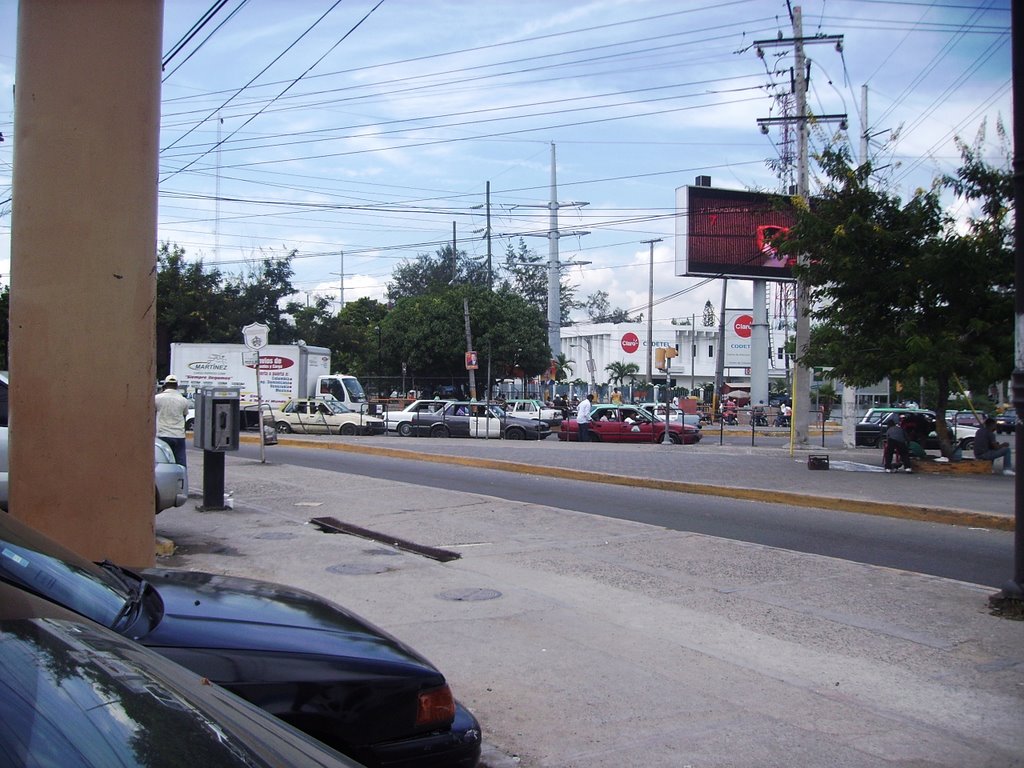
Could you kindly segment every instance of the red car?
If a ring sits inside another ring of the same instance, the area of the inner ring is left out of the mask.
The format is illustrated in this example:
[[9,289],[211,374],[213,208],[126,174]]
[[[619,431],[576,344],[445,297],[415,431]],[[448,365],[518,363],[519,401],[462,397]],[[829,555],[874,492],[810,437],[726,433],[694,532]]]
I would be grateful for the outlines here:
[[[663,442],[666,425],[665,421],[652,416],[640,407],[628,405],[599,404],[593,406],[590,430],[590,437],[593,442],[654,443]],[[700,441],[702,434],[700,429],[691,425],[671,421],[668,425],[670,441],[675,444],[694,444]],[[573,417],[563,422],[561,430],[558,434],[559,440],[578,441],[577,420]]]

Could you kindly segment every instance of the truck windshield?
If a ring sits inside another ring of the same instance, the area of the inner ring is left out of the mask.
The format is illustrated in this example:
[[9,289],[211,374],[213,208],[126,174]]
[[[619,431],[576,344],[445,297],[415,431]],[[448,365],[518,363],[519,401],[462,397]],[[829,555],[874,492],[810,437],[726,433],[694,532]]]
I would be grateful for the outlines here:
[[349,395],[349,399],[354,402],[367,402],[367,397],[359,381],[354,378],[344,378],[342,381],[345,388]]

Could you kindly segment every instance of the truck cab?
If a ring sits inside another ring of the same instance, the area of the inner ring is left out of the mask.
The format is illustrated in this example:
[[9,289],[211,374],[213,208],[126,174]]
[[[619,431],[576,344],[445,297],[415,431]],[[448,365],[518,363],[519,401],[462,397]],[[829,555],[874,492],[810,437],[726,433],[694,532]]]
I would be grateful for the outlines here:
[[342,374],[319,375],[316,384],[314,398],[327,398],[331,397],[344,405],[352,411],[363,413],[367,412],[368,399],[362,386],[356,377]]

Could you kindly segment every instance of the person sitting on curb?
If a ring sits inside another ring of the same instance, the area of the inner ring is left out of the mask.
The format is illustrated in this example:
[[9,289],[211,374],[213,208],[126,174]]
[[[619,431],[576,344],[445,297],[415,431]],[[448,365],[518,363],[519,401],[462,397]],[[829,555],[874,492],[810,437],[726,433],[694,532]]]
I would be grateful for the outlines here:
[[995,420],[989,416],[984,422],[983,426],[979,428],[975,434],[973,448],[976,459],[991,461],[1003,457],[1003,467],[1002,474],[1010,476],[1015,474],[1012,464],[1011,450],[1008,443],[1001,443],[996,440],[995,431]]

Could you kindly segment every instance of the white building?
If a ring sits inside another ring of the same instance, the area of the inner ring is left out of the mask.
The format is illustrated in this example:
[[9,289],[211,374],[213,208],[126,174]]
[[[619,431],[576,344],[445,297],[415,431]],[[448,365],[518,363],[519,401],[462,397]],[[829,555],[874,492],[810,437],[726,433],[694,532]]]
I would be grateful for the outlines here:
[[[667,321],[656,321],[651,329],[651,343],[648,347],[648,323],[579,323],[561,328],[561,351],[571,363],[570,380],[581,379],[596,389],[609,383],[609,374],[605,367],[612,363],[634,363],[638,369],[636,385],[645,384],[648,368],[648,352],[650,348],[653,382],[657,385],[665,385],[665,373],[654,366],[654,350],[660,347],[674,347],[678,354],[670,363],[671,385],[693,391],[714,385],[720,343],[718,327],[703,327],[698,316],[696,326],[673,324]],[[725,383],[749,387],[749,339],[743,338],[744,330],[749,337],[749,318],[745,327],[742,314],[736,314],[736,322],[731,322],[727,314]],[[770,356],[769,368],[772,378],[782,378],[786,376],[785,362],[775,350]],[[783,339],[773,339],[774,346],[783,347]]]

